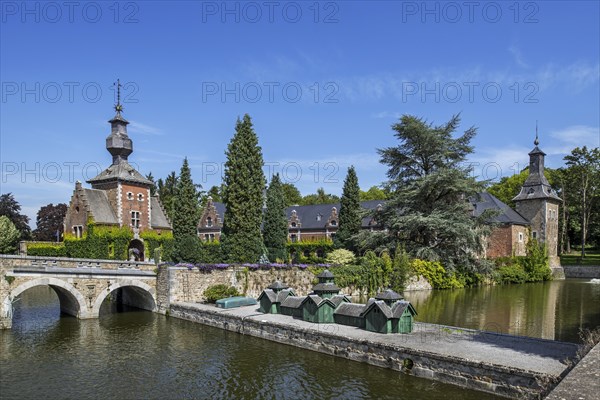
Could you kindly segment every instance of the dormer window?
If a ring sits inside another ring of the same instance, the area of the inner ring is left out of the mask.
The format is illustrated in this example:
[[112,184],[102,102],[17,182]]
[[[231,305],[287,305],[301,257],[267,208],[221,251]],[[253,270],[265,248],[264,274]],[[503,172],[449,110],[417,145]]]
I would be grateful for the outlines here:
[[337,222],[336,220],[332,220],[330,223],[331,226],[337,226]]
[[142,193],[139,193],[137,196],[138,201],[143,201],[144,196],[143,195]]
[[129,200],[133,200],[133,193],[131,192],[127,192],[127,199]]
[[297,227],[297,223],[295,222],[293,222],[289,225],[292,225],[290,226],[294,228]]
[[207,217],[206,223],[206,227],[212,227],[213,225],[212,219],[211,217]]
[[316,219],[317,221],[321,221],[322,217],[323,216],[319,213],[318,215],[317,213]]

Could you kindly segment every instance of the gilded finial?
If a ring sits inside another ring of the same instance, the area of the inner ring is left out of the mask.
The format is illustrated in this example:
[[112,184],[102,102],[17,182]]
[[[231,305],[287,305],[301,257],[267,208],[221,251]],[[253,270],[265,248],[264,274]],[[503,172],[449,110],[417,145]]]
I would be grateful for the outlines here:
[[115,85],[117,89],[117,103],[114,108],[116,112],[119,113],[123,110],[123,108],[120,102],[120,89],[122,86],[120,83],[120,79],[117,79],[117,82],[113,83],[114,87]]
[[534,145],[537,146],[539,145],[538,130],[538,122],[536,119],[536,136],[534,141]]

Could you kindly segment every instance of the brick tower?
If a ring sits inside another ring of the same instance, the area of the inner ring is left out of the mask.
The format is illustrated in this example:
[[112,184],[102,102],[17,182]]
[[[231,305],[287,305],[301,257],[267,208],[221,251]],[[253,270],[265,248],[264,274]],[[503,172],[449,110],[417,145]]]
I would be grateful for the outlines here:
[[560,262],[557,256],[559,203],[561,200],[544,175],[544,158],[546,154],[538,147],[539,141],[536,126],[536,137],[534,143],[535,147],[529,154],[530,158],[529,169],[529,175],[523,185],[520,192],[513,200],[516,206],[516,211],[524,217],[530,222],[531,232],[531,238],[536,239],[541,243],[546,243],[551,268],[552,267],[560,266]]

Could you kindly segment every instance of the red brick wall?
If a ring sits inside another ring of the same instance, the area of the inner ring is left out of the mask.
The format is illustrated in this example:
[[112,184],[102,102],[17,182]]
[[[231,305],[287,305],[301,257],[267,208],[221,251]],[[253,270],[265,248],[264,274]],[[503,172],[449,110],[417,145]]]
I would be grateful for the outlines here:
[[[149,219],[150,215],[149,210],[149,189],[145,187],[122,183],[120,186],[120,190],[122,211],[122,222],[123,226],[131,227],[131,211],[140,211],[140,230],[150,229],[150,223]],[[128,193],[132,194],[132,199],[129,200]],[[142,199],[142,200],[137,199],[140,194]]]

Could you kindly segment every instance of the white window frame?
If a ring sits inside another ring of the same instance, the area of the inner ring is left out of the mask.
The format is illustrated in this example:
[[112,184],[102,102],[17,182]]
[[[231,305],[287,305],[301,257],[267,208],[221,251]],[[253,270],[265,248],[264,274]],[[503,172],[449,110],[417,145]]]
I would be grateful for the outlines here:
[[139,228],[141,227],[141,212],[139,211],[131,211],[131,227],[140,229]]

